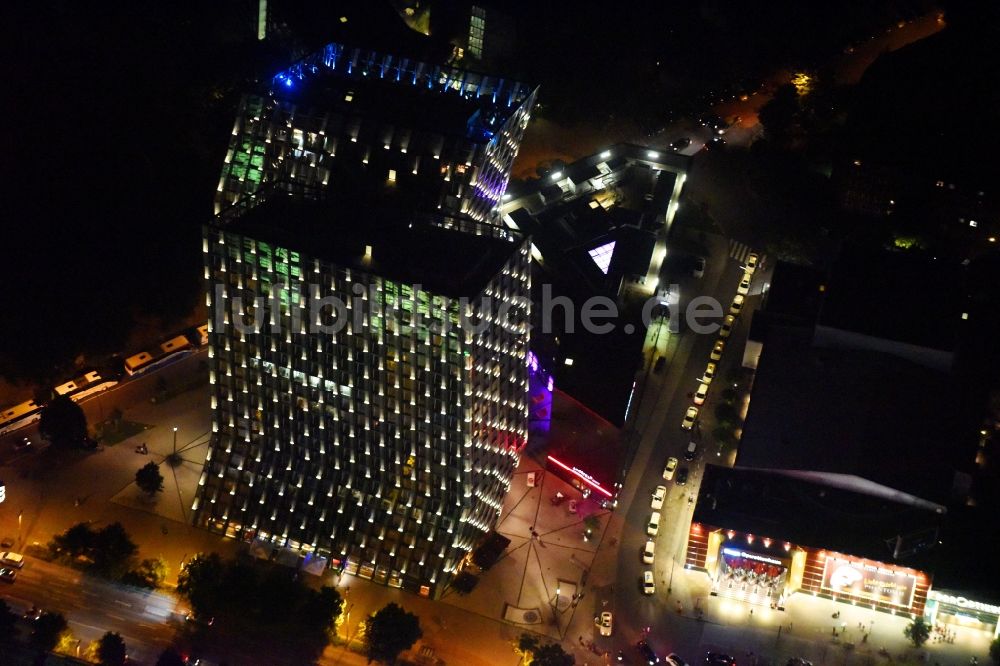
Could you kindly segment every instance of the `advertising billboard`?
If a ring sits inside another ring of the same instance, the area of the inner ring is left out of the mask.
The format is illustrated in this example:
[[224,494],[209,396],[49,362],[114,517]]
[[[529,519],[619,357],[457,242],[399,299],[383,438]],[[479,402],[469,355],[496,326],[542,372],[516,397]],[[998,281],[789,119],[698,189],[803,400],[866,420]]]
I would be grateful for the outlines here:
[[916,586],[916,576],[905,570],[894,569],[876,562],[846,558],[841,556],[830,555],[825,560],[822,584],[822,588],[836,594],[850,595],[861,599],[888,604],[907,609],[911,608]]

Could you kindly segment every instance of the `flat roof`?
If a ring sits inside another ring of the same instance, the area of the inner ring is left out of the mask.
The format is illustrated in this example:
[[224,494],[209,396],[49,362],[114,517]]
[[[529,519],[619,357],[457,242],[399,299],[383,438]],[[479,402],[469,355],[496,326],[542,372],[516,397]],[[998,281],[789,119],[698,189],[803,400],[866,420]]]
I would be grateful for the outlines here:
[[779,471],[745,469],[706,465],[692,521],[819,549],[827,549],[851,555],[928,571],[933,570],[935,545],[944,514],[908,503],[895,502],[884,496],[860,492],[786,474]]
[[557,388],[553,393],[551,426],[548,433],[531,433],[548,455],[569,467],[575,467],[589,475],[604,488],[613,494],[625,459],[625,446],[618,428],[577,400]]
[[[433,225],[429,219],[394,210],[358,209],[339,200],[317,200],[275,188],[259,203],[234,220],[218,225],[222,230],[281,245],[341,266],[410,284],[419,284],[428,291],[449,296],[476,296],[519,247],[518,243],[487,235],[476,235]],[[367,246],[372,248],[371,259],[365,259]]]
[[768,316],[785,320],[799,320],[811,326],[815,324],[822,303],[827,281],[825,273],[816,269],[779,260],[774,266],[769,289],[765,296],[762,309],[768,312]]
[[953,351],[957,343],[962,301],[955,295],[963,292],[963,268],[950,261],[906,253],[847,246],[832,268],[818,321],[820,325],[938,350]]
[[478,143],[486,143],[531,93],[531,87],[515,80],[486,75],[453,67],[423,63],[413,59],[330,43],[279,73],[270,82],[269,93],[280,99],[304,106],[317,105],[325,112],[340,111],[346,115],[381,119],[405,127],[430,130],[451,136],[459,135]]
[[757,369],[736,462],[739,467],[819,471],[855,475],[937,502],[948,500],[960,460],[973,458],[959,447],[963,411],[960,392],[951,376],[886,353],[863,350],[818,348],[811,345],[812,329],[769,326]]

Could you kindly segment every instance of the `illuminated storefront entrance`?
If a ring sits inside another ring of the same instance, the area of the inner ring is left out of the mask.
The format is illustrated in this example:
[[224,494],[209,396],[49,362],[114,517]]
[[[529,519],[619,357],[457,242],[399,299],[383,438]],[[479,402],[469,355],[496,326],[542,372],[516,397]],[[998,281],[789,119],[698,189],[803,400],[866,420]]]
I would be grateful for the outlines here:
[[928,594],[924,615],[928,622],[933,626],[960,627],[987,632],[991,639],[1000,635],[1000,605],[972,600],[956,592],[931,590]]
[[786,586],[789,560],[779,559],[736,548],[724,547],[719,560],[717,574],[713,579],[712,591],[715,595],[740,599],[753,603],[766,604],[776,608],[783,606],[783,597]]
[[788,596],[796,591],[904,616],[923,615],[928,596],[929,577],[921,571],[816,548],[801,546],[777,539],[692,522],[688,542],[685,568],[705,571],[712,580],[712,594],[782,609]]

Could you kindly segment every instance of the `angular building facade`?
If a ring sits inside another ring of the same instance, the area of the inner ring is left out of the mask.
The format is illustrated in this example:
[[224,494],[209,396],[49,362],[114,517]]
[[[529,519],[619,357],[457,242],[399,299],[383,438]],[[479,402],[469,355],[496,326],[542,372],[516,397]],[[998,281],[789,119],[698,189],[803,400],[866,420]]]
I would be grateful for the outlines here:
[[527,434],[527,354],[530,299],[530,242],[493,224],[535,93],[522,86],[452,71],[332,46],[275,78],[270,93],[244,98],[216,198],[221,210],[204,231],[213,420],[212,439],[193,509],[197,525],[255,544],[257,550],[281,548],[380,582],[436,597],[465,557],[495,524]]
[[388,180],[413,185],[412,210],[439,211],[499,225],[499,205],[535,99],[535,90],[519,82],[330,43],[323,49],[275,76],[267,92],[243,96],[216,194],[216,212],[256,192],[266,182],[286,179],[302,185],[322,186],[346,193],[352,188]]

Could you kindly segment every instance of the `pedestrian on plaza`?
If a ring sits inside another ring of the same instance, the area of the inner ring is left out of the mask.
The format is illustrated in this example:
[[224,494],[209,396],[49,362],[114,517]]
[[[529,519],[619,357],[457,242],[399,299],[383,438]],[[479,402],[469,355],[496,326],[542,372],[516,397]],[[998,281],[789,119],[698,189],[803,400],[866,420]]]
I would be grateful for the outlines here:
[[754,613],[754,609],[752,607],[749,612],[750,617],[752,617]]
[[791,632],[793,628],[793,624],[791,621],[789,624],[789,632]]

